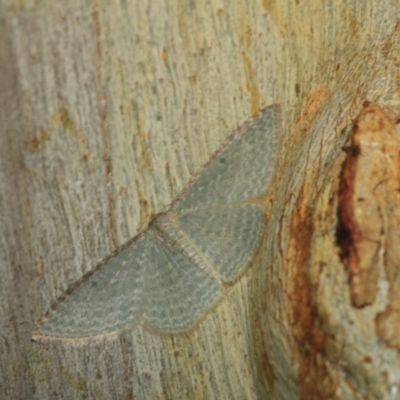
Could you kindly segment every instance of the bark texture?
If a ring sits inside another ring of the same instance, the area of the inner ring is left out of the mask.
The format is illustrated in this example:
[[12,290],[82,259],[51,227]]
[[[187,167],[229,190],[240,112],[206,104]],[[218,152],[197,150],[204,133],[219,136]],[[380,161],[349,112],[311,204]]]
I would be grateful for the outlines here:
[[[352,122],[361,112],[364,102],[397,105],[400,81],[400,7],[398,1],[267,1],[99,1],[0,1],[0,399],[372,399],[400,399],[400,365],[398,331],[398,264],[385,268],[385,254],[397,254],[398,225],[389,216],[398,216],[395,178],[386,186],[390,205],[380,199],[379,207],[387,207],[383,225],[391,228],[376,264],[372,260],[367,266],[373,273],[374,295],[360,304],[352,302],[348,265],[337,244],[338,209],[341,171],[346,154],[343,150],[353,133]],[[120,245],[138,233],[152,216],[169,203],[233,130],[261,108],[279,102],[282,110],[282,149],[273,186],[266,201],[271,205],[263,243],[251,268],[230,291],[227,297],[192,331],[184,335],[158,335],[139,329],[94,341],[36,343],[31,340],[32,333],[44,313],[64,291]]]

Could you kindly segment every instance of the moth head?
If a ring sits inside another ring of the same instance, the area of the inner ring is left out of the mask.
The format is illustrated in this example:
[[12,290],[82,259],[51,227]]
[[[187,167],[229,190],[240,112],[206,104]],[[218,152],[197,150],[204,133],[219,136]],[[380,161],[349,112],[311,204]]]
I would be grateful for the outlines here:
[[148,225],[158,230],[165,231],[167,231],[171,224],[175,224],[174,225],[178,223],[178,218],[177,214],[172,211],[168,211],[170,212],[166,212],[160,213],[152,217]]

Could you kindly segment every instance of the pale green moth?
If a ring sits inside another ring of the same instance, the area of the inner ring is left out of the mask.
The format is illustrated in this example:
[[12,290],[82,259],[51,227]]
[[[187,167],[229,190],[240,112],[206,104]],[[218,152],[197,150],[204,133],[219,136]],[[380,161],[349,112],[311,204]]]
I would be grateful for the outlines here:
[[226,286],[232,284],[248,266],[261,240],[264,229],[263,206],[278,157],[279,129],[279,108],[274,105],[265,109],[242,126],[211,159],[191,181],[164,212],[154,216],[150,221],[147,229],[129,241],[94,269],[94,273],[66,294],[47,315],[36,333],[35,337],[62,338],[90,337],[118,331],[139,325],[157,332],[181,332],[189,330],[226,292]]

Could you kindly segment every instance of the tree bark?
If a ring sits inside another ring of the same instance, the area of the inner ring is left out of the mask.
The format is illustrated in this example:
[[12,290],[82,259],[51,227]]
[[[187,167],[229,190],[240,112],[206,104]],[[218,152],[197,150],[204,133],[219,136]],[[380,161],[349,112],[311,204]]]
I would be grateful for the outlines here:
[[[175,2],[145,1],[37,2],[0,0],[0,233],[0,399],[321,399],[400,398],[400,367],[396,322],[381,321],[389,305],[396,304],[396,265],[386,269],[381,266],[388,247],[395,253],[396,223],[381,250],[381,264],[368,266],[378,271],[377,294],[366,306],[352,303],[348,261],[337,242],[339,194],[346,146],[354,133],[352,122],[368,102],[393,106],[398,102],[400,33],[399,26],[400,8],[397,1],[323,1]],[[158,335],[139,328],[99,340],[32,342],[32,334],[44,313],[65,290],[119,246],[142,230],[151,216],[170,203],[192,176],[237,126],[264,107],[279,102],[282,114],[281,134],[282,145],[275,180],[265,201],[271,205],[261,248],[248,272],[232,287],[224,300],[192,331],[183,335]],[[390,196],[389,209],[397,207],[396,196]]]

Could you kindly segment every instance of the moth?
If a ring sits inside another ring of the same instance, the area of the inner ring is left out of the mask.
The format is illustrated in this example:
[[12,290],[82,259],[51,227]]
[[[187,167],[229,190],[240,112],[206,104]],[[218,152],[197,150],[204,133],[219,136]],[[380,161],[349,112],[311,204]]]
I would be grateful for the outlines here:
[[278,156],[280,120],[278,106],[274,105],[265,109],[238,129],[201,169],[176,198],[164,211],[152,217],[146,230],[130,240],[95,268],[89,277],[85,277],[63,296],[47,314],[33,338],[71,338],[92,337],[135,327],[139,325],[156,332],[184,332],[194,326],[210,308],[222,298],[228,286],[233,284],[246,269],[260,244],[264,229],[265,200],[272,178]]

